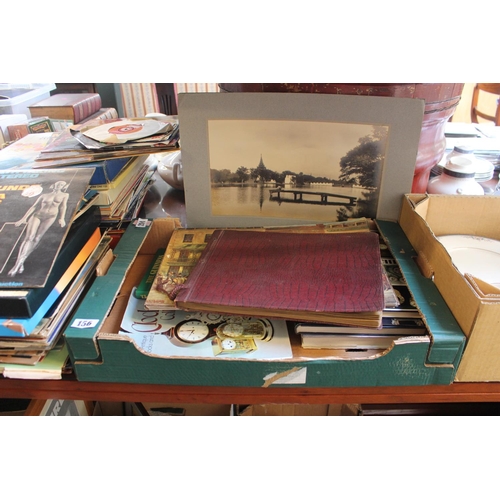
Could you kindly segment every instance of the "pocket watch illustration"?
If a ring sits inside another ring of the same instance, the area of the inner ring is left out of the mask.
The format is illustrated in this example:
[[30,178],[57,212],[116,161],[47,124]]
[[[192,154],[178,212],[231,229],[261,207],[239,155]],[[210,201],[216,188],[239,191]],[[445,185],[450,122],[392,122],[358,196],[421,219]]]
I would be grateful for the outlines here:
[[213,354],[252,352],[258,348],[255,340],[268,341],[272,339],[274,332],[273,326],[268,320],[215,315],[204,319],[192,318],[181,321],[164,333],[171,343],[179,347],[186,347],[212,339]]
[[211,334],[210,329],[208,325],[198,320],[187,320],[178,324],[175,328],[175,334],[181,341],[192,344],[201,342],[207,339]]
[[215,335],[214,325],[208,324],[198,319],[188,319],[180,322],[165,332],[166,335],[173,344],[179,347],[187,347],[191,345],[200,343]]
[[255,340],[269,341],[272,339],[274,331],[272,325],[268,320],[262,319],[249,319],[238,317],[234,317],[220,324],[216,328],[216,334],[222,338],[227,337],[235,338],[240,337],[257,339]]
[[212,347],[214,355],[229,354],[242,354],[252,352],[257,350],[257,345],[253,338],[222,338],[218,336],[212,339]]

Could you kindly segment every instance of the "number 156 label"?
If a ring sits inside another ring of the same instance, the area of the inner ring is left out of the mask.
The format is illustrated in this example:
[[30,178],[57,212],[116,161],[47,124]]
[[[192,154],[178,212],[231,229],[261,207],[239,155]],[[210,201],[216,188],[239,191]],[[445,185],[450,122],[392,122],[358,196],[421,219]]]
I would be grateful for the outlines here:
[[88,328],[92,328],[96,326],[99,322],[99,320],[95,319],[75,319],[71,325],[71,327],[76,328],[84,329]]

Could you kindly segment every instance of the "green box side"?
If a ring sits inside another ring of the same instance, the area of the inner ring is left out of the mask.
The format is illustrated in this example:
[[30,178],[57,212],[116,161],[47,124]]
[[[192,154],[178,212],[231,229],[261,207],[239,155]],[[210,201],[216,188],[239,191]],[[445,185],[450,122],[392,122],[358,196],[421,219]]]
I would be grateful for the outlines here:
[[[75,362],[74,367],[78,380],[84,381],[182,385],[250,387],[359,387],[382,386],[407,386],[452,383],[456,369],[453,365],[425,365],[429,344],[427,339],[413,343],[397,344],[385,355],[372,359],[353,360],[261,361],[214,360],[170,358],[166,359],[149,356],[138,351],[132,343],[128,341],[101,339],[99,343],[102,354],[102,362],[98,363]],[[294,376],[299,380],[294,383]],[[278,378],[282,375],[289,378]],[[276,380],[269,385],[271,379]]]
[[453,364],[457,369],[465,347],[466,337],[433,281],[422,275],[415,261],[417,254],[398,223],[391,221],[376,220],[378,228],[392,252],[400,267],[419,309],[423,315],[432,336],[432,341],[427,359],[428,363],[444,363]]
[[[398,224],[378,220],[381,231],[397,257],[413,292],[413,286],[417,287],[415,297],[420,308],[426,315],[433,337],[432,348],[435,354],[431,357],[428,337],[408,342],[396,343],[390,351],[376,358],[359,360],[330,359],[299,361],[252,361],[163,358],[149,356],[137,350],[133,344],[126,340],[96,339],[100,324],[88,329],[68,328],[65,333],[77,377],[80,381],[96,381],[190,385],[260,387],[276,375],[278,379],[271,386],[284,386],[279,376],[291,372],[292,382],[287,382],[286,386],[307,387],[332,387],[448,384],[453,382],[465,341],[465,337],[452,317],[446,315],[449,310],[432,282],[421,276],[412,258],[415,254]],[[73,318],[87,320],[106,317],[123,282],[126,274],[147,235],[145,229],[129,226],[115,250],[116,258],[106,276],[98,277]],[[297,383],[293,382],[293,374],[306,378]]]
[[[95,339],[102,322],[107,316],[114,302],[116,295],[122,284],[128,271],[140,249],[152,225],[144,226],[138,226],[131,224],[123,234],[114,250],[115,259],[105,275],[97,277],[76,311],[64,332],[72,360],[97,360],[100,356],[98,345]],[[73,326],[77,319],[82,323],[98,320],[92,327],[81,328]]]

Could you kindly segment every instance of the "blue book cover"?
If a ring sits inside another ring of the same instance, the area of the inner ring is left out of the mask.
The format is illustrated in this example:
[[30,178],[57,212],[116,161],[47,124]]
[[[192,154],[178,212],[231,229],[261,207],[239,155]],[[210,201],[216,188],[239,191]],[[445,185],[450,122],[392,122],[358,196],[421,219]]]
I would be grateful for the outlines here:
[[113,181],[116,177],[124,168],[133,157],[121,157],[119,158],[115,158],[73,165],[71,167],[80,168],[94,168],[95,170],[90,180],[89,185],[91,188],[98,187],[103,187]]

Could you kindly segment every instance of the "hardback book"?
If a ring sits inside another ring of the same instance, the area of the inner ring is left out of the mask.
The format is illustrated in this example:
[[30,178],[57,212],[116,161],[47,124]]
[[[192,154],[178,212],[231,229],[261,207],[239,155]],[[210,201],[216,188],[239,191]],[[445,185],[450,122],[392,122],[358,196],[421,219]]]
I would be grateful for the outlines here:
[[378,335],[382,334],[391,335],[397,335],[401,334],[408,335],[426,334],[427,330],[425,324],[421,318],[399,318],[383,317],[380,328],[370,328],[348,327],[332,324],[323,323],[303,322],[296,323],[294,329],[297,334],[302,334],[306,333],[315,334],[351,334]]
[[[174,301],[169,295],[174,288],[186,281],[191,271],[199,259],[215,228],[177,228],[173,232],[167,246],[166,251],[146,300],[146,308],[153,310],[167,310],[176,309]],[[366,232],[370,231],[369,220],[365,218],[348,220],[349,221],[279,227],[251,228],[255,231],[270,231],[282,233],[312,233]]]
[[405,336],[413,336],[417,334],[407,334],[391,335],[380,333],[375,335],[371,334],[327,334],[303,333],[301,336],[301,347],[305,349],[336,349],[353,351],[366,350],[384,350],[390,348],[395,339]]
[[9,135],[11,139],[11,141],[16,141],[24,137],[30,133],[29,131],[27,122],[23,123],[11,125],[7,127]]
[[173,231],[168,243],[161,262],[157,270],[152,284],[146,298],[145,304],[146,308],[153,310],[169,310],[176,309],[174,301],[169,295],[173,291],[175,287],[185,282],[200,256],[215,229],[206,228],[199,228],[191,229],[179,228]]
[[0,235],[2,242],[0,250],[0,288],[17,289],[44,287],[57,256],[67,235],[80,202],[87,189],[93,173],[92,169],[74,169],[0,170]]
[[49,117],[37,117],[39,118],[34,118],[28,121],[28,125],[29,133],[47,133],[54,132],[54,128],[51,121]]
[[117,119],[118,117],[118,113],[116,109],[114,108],[101,108],[96,112],[84,119],[81,123],[85,123],[89,122],[93,120],[99,119],[103,120],[104,119]]
[[11,140],[18,140],[25,136],[29,134],[36,133],[50,133],[55,131],[50,120],[48,117],[39,117],[25,121],[27,122],[11,125],[8,126],[8,130]]
[[99,226],[101,220],[99,207],[93,206],[85,214],[77,219],[73,222],[66,238],[56,259],[52,270],[49,275],[45,286],[40,288],[14,289],[0,289],[0,310],[2,316],[6,316],[6,311],[11,318],[27,318],[33,315],[57,283],[63,274],[73,261],[81,249]]
[[165,248],[159,248],[156,253],[146,273],[141,280],[135,291],[136,298],[145,300],[149,293],[154,281],[155,281],[158,270],[161,264],[164,257],[165,252]]
[[4,311],[5,316],[0,318],[0,337],[21,337],[30,335],[42,320],[63,293],[72,280],[89,258],[98,246],[101,239],[101,233],[98,227],[92,235],[81,249],[42,303],[35,312],[28,318],[13,318],[9,316],[8,311]]
[[290,233],[285,236],[279,233],[225,229],[215,231],[185,283],[175,289],[173,295],[176,307],[190,311],[200,311],[304,321],[320,321],[357,326],[378,327],[381,322],[384,299],[381,256],[378,233],[368,232],[328,234],[320,233]]
[[102,102],[100,94],[96,93],[84,93],[66,94],[62,93],[53,95],[28,107],[32,118],[43,116],[48,116],[49,118],[71,120],[76,124],[95,113],[101,109]]

